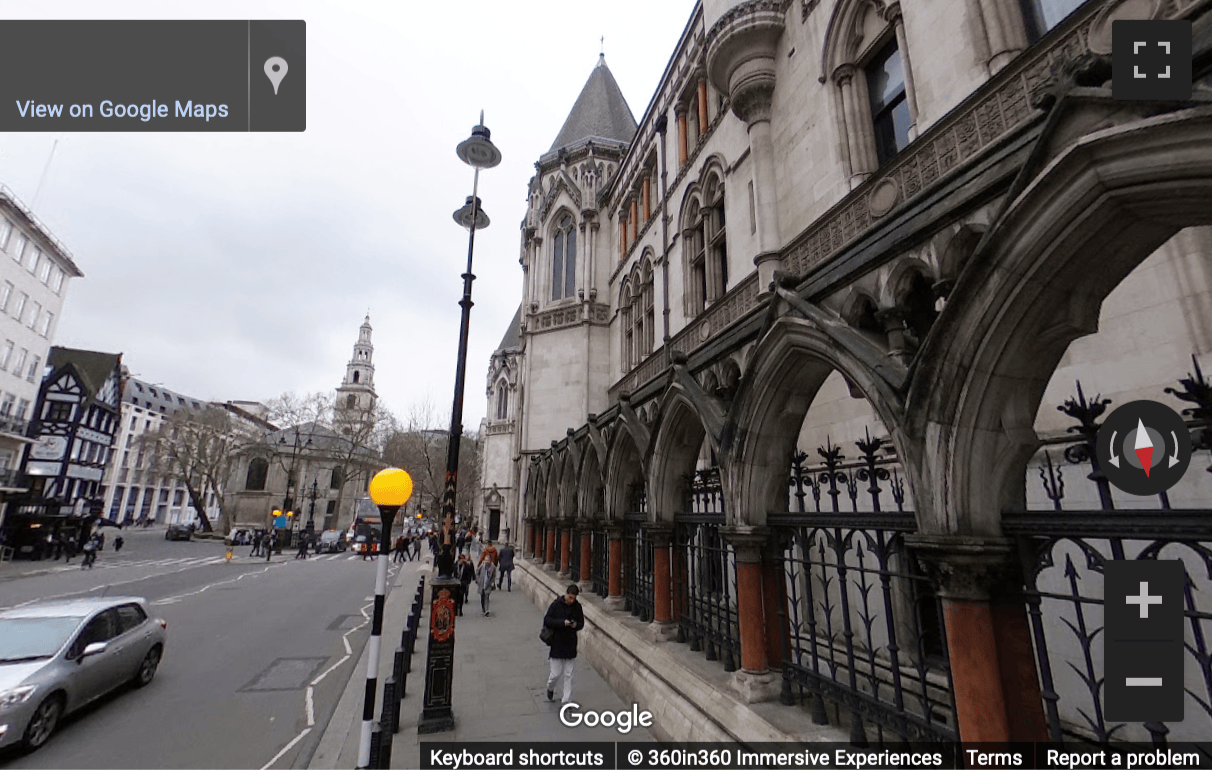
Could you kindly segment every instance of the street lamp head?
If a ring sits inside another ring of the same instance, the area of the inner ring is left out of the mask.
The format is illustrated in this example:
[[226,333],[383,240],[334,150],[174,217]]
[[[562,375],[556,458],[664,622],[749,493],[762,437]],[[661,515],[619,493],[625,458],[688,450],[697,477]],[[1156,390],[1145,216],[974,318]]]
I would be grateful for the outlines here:
[[462,161],[478,169],[492,168],[500,163],[502,156],[500,152],[491,141],[489,129],[483,125],[483,114],[481,111],[481,123],[473,128],[471,136],[459,144],[457,148],[457,154]]
[[475,229],[481,230],[489,226],[490,220],[480,204],[479,199],[473,196],[468,196],[466,200],[465,206],[454,212],[453,217],[456,222],[465,228],[470,229],[472,225],[473,209],[475,213]]
[[375,475],[370,481],[368,491],[372,501],[378,506],[397,508],[404,505],[411,495],[413,487],[411,478],[406,471],[396,468],[387,468]]

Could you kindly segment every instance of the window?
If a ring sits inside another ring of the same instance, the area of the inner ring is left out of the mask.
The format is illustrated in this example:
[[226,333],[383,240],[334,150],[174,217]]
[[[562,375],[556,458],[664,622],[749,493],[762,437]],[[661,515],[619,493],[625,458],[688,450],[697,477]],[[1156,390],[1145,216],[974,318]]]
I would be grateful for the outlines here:
[[903,65],[894,38],[877,54],[866,68],[866,74],[878,163],[882,166],[908,144],[909,138],[910,115],[906,95]]
[[29,259],[26,264],[27,269],[32,273],[34,273],[38,263],[42,257],[42,253],[40,248],[35,247],[30,253]]
[[19,263],[21,262],[26,248],[28,244],[28,238],[22,233],[18,238],[14,247],[10,253],[12,256],[13,260]]
[[57,401],[49,401],[45,403],[44,414],[44,419],[48,421],[71,421],[73,404]]
[[346,397],[346,409],[352,409],[356,407],[356,395],[351,394]]
[[16,307],[14,308],[13,317],[19,320],[23,317],[25,307],[29,299],[29,295],[23,291],[18,299]]
[[90,621],[86,625],[68,651],[67,656],[70,659],[78,658],[89,644],[107,642],[116,636],[118,627],[116,613],[111,609],[107,609]]
[[725,199],[723,186],[717,176],[708,181],[705,208],[703,212],[705,237],[707,242],[706,269],[707,301],[714,302],[726,293],[728,285],[728,271],[725,218]]
[[39,278],[45,285],[49,282],[52,266],[50,259],[43,259],[39,271]]
[[28,325],[29,329],[34,329],[36,327],[42,311],[42,307],[41,303],[35,302],[30,314]]
[[14,286],[11,282],[5,281],[3,286],[0,290],[0,312],[7,310],[8,303],[12,293]]
[[138,627],[148,618],[140,606],[136,604],[128,604],[117,607],[117,613],[119,625],[118,634],[123,634]]
[[0,415],[7,417],[12,415],[14,406],[16,401],[15,397],[11,394],[5,393],[2,402],[0,402]]
[[20,377],[26,362],[28,355],[28,351],[26,348],[22,348],[19,353],[13,367],[12,372],[16,375]]
[[7,248],[13,229],[12,223],[8,219],[3,219],[0,223],[0,249],[3,249]]
[[26,377],[28,382],[34,382],[39,370],[41,361],[40,356],[35,356],[29,366]]
[[497,403],[496,420],[504,420],[508,419],[508,386],[505,381],[501,381],[498,385],[497,390]]
[[565,215],[559,223],[553,239],[553,250],[551,283],[552,289],[551,300],[572,298],[575,292],[576,236],[573,220],[570,215]]
[[687,257],[686,313],[688,318],[692,318],[702,313],[705,309],[708,296],[706,253],[706,225],[700,205],[696,200],[690,208],[688,217],[689,227],[684,233],[684,247]]
[[54,314],[50,312],[45,312],[43,316],[40,333],[43,337],[49,337],[51,325],[53,321]]
[[1084,0],[1020,0],[1023,18],[1026,28],[1028,40],[1033,43],[1040,38],[1081,5]]
[[353,383],[358,383],[360,378],[360,373],[356,371],[353,374]]
[[268,461],[263,458],[255,458],[250,461],[246,479],[245,490],[264,490],[268,472]]
[[53,291],[57,294],[60,294],[64,281],[65,275],[63,271],[56,267],[53,272],[52,287]]
[[622,337],[621,344],[621,355],[622,371],[627,372],[633,367],[634,353],[633,305],[630,276],[623,281],[620,289],[619,306]]
[[27,399],[21,399],[18,404],[16,417],[20,420],[23,420],[27,419],[30,407],[30,401]]
[[645,261],[641,303],[643,308],[644,331],[645,335],[642,341],[644,356],[650,355],[653,350],[654,346],[655,315],[653,270],[650,262]]
[[330,479],[330,489],[340,489],[345,480],[343,468],[340,466],[334,466]]

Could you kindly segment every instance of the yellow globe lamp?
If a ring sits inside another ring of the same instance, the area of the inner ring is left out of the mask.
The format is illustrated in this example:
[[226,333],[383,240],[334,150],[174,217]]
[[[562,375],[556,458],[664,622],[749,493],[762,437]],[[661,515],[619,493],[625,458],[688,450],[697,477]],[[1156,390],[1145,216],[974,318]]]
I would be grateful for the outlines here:
[[413,483],[411,478],[407,472],[398,468],[387,468],[376,474],[370,481],[368,492],[375,505],[382,507],[398,508],[404,505],[412,495]]

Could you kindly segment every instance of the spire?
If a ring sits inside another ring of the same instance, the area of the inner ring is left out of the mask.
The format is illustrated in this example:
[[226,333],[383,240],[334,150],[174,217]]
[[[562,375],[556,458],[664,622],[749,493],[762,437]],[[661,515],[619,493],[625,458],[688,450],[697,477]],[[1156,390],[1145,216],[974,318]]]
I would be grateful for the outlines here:
[[549,152],[567,147],[585,139],[598,138],[626,144],[633,140],[637,127],[636,121],[611,72],[605,61],[603,52],[591,73]]

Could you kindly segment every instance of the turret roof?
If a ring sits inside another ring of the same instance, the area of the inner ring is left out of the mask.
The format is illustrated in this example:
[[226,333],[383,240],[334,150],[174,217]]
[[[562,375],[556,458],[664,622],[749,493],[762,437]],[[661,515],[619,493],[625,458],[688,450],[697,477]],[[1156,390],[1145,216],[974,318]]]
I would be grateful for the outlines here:
[[636,133],[637,123],[602,54],[549,151],[553,152],[586,139],[599,138],[628,144]]

